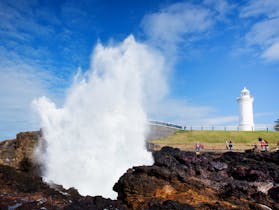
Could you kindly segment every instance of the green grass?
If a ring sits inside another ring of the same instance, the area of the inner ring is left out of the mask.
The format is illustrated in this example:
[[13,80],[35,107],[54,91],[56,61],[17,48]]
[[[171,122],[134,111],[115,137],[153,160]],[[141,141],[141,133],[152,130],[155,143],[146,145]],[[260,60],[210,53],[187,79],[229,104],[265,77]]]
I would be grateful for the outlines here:
[[270,146],[274,147],[279,141],[279,132],[268,131],[209,131],[187,131],[181,130],[170,136],[164,138],[151,140],[150,142],[156,144],[163,146],[164,145],[174,146],[179,147],[179,145],[185,145],[189,144],[190,145],[194,144],[198,142],[203,143],[209,145],[221,145],[223,148],[223,144],[227,141],[232,140],[235,145],[246,145],[247,148],[257,143],[258,143],[258,137],[260,136],[268,141]]

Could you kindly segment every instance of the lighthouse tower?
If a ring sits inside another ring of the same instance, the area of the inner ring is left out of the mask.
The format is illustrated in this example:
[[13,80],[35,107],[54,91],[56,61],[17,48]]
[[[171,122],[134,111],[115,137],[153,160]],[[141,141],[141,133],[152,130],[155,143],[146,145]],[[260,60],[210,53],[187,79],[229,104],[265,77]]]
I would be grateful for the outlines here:
[[246,131],[250,131],[254,130],[253,111],[253,104],[254,98],[250,95],[250,91],[244,87],[244,88],[241,92],[240,97],[237,98],[237,101],[239,105],[239,130]]

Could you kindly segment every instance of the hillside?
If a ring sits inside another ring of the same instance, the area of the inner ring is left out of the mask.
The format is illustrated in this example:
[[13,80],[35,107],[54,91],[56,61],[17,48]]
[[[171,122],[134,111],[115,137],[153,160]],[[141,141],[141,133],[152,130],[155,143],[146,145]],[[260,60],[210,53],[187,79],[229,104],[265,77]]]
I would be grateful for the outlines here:
[[275,149],[279,140],[279,132],[275,132],[271,131],[268,132],[264,131],[208,131],[190,131],[180,130],[171,135],[163,138],[150,140],[150,144],[151,143],[158,145],[158,149],[164,146],[169,146],[176,147],[182,149],[191,150],[195,148],[195,144],[199,142],[200,143],[204,144],[205,148],[210,150],[212,149],[225,150],[226,146],[225,142],[231,140],[233,141],[235,151],[236,150],[240,150],[251,149],[254,145],[258,143],[258,137],[261,137],[269,142],[270,149]]

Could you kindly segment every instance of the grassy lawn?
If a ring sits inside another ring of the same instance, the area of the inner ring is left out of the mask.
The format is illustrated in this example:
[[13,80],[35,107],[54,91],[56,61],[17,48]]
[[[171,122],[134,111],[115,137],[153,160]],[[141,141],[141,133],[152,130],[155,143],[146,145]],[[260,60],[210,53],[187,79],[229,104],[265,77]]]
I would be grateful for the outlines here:
[[274,149],[279,141],[279,132],[268,131],[207,131],[190,131],[180,130],[174,134],[165,138],[151,140],[150,142],[157,145],[161,147],[166,145],[174,147],[177,147],[181,149],[194,149],[197,142],[204,144],[205,149],[219,149],[221,150],[226,148],[226,141],[232,140],[235,149],[241,150],[248,149],[252,148],[254,144],[258,144],[258,137],[261,137],[269,142],[270,149]]

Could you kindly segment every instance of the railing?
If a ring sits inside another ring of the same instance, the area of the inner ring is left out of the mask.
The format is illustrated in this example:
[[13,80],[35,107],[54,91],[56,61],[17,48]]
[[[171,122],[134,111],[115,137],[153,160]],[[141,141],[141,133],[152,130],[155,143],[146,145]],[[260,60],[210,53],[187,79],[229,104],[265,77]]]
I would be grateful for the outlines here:
[[[169,127],[181,130],[187,130],[191,131],[196,130],[205,130],[212,131],[216,130],[231,131],[240,131],[240,130],[239,126],[231,125],[223,125],[225,126],[219,125],[198,125],[200,126],[194,125],[184,125],[184,126],[171,123],[168,123],[156,121],[151,120],[153,121],[149,121],[151,125],[157,125],[162,126]],[[270,125],[263,125],[257,126],[258,125],[251,127],[251,131],[274,131],[274,126]]]
[[[214,131],[215,130],[232,131],[239,131],[241,130],[239,126],[226,125],[224,126],[219,125],[215,126],[193,126],[189,125],[191,126],[183,126],[183,130],[210,130]],[[251,131],[274,131],[274,127],[272,126],[253,126],[252,128],[251,126]]]
[[158,125],[162,126],[169,127],[177,129],[183,130],[183,126],[178,125],[170,123],[166,123],[157,121],[149,121],[150,124],[154,125]]

